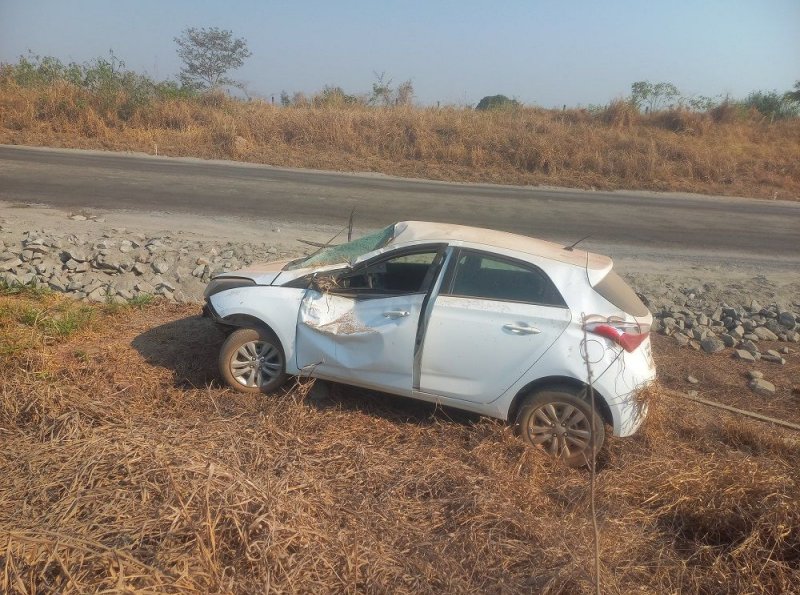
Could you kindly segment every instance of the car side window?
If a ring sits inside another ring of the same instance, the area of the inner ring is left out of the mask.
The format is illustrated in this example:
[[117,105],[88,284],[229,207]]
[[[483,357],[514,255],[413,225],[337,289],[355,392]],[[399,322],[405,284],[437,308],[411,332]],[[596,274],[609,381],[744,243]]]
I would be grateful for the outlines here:
[[348,293],[355,292],[367,294],[391,294],[396,295],[420,293],[427,291],[439,266],[441,259],[440,252],[435,250],[401,255],[381,260],[346,274],[337,279],[338,289]]
[[479,298],[491,300],[519,302],[562,307],[566,305],[561,295],[549,277],[540,269],[534,265],[506,258],[473,251],[462,250],[458,257],[453,274],[452,284],[448,293],[453,296]]

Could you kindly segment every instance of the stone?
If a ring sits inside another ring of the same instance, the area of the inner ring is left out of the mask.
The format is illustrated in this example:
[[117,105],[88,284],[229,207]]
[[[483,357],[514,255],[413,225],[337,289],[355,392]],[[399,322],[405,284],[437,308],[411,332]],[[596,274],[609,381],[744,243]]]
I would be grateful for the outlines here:
[[762,379],[764,376],[763,372],[756,370],[751,370],[747,372],[749,379]]
[[49,287],[55,291],[62,292],[66,292],[68,287],[69,283],[65,278],[57,276],[53,276],[48,283]]
[[134,288],[138,293],[151,295],[155,293],[155,288],[149,283],[145,281],[138,281],[134,286]]
[[202,277],[206,269],[206,265],[202,264],[200,264],[192,270],[192,276],[197,277]]
[[748,351],[744,349],[738,349],[734,351],[734,356],[738,359],[752,362],[756,362],[754,355]]
[[737,339],[732,336],[733,335],[727,334],[721,334],[720,338],[726,347],[733,347],[737,344]]
[[695,377],[690,375],[686,377],[686,381],[690,383],[691,384],[698,384],[699,382],[699,380]]
[[761,340],[770,341],[777,341],[778,339],[777,335],[769,329],[762,327],[757,327],[752,333]]
[[731,335],[737,339],[737,340],[742,338],[745,333],[745,330],[743,326],[739,325],[735,327],[730,331]]
[[143,264],[145,263],[137,262],[132,266],[131,271],[133,272],[137,275],[143,275],[147,272],[147,267]]
[[82,215],[76,214],[75,215],[71,215],[69,218],[74,221],[86,221],[87,219],[88,218]]
[[676,333],[673,335],[675,339],[679,346],[684,346],[688,345],[689,341],[689,337],[681,333]]
[[695,340],[690,340],[689,343],[689,347],[695,351],[699,351],[701,348],[700,342],[699,342]]
[[0,263],[0,272],[9,272],[13,271],[24,263],[18,258],[14,258]]
[[708,337],[701,341],[701,346],[703,350],[707,353],[716,353],[725,350],[725,345],[722,340],[712,337]]
[[101,287],[98,287],[87,293],[87,299],[94,302],[106,302],[106,294],[105,289]]
[[747,340],[753,342],[758,342],[759,338],[756,334],[752,333],[745,333],[743,336],[743,340]]
[[764,361],[781,365],[785,365],[786,361],[785,359],[778,355],[762,354],[760,358]]
[[72,259],[77,262],[85,262],[89,260],[89,258],[85,252],[77,248],[71,248],[64,251],[64,256],[66,260]]
[[698,325],[702,326],[706,326],[709,324],[709,320],[707,316],[705,314],[701,313],[697,316],[697,321]]
[[775,386],[771,383],[767,381],[762,378],[755,378],[750,381],[749,386],[754,393],[760,396],[766,396],[766,397],[774,395],[776,391]]
[[158,259],[153,262],[151,266],[156,273],[161,274],[165,273],[170,268],[166,261],[162,260],[163,259]]
[[787,311],[784,311],[779,314],[778,319],[778,323],[787,329],[790,330],[794,329],[797,323],[795,315],[791,312]]

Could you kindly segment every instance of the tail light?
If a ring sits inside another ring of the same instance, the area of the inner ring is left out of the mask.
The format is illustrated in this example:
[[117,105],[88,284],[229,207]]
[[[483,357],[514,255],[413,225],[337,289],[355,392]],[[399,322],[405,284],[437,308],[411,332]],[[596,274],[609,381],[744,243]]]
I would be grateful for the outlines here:
[[601,320],[588,320],[583,324],[586,331],[606,338],[621,346],[626,352],[634,352],[639,346],[649,335],[649,325],[641,325],[635,322],[628,322],[612,318]]

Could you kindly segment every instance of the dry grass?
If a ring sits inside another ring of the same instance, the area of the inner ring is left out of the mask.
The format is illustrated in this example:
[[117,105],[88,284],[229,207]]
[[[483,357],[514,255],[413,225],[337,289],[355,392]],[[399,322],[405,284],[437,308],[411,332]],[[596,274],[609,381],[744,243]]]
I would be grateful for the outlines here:
[[262,102],[241,102],[219,97],[156,100],[132,111],[120,108],[125,98],[102,100],[65,82],[38,88],[22,88],[8,80],[0,80],[0,142],[6,143],[103,149],[241,160],[275,165],[353,171],[375,171],[398,175],[436,179],[608,189],[640,189],[695,192],[797,200],[800,196],[800,118],[771,122],[757,115],[738,115],[722,107],[705,115],[677,109],[645,117],[619,101],[596,114],[581,110],[556,111],[533,108],[479,113],[469,109],[330,107],[278,108]]
[[[591,543],[587,472],[565,468],[522,446],[501,423],[435,410],[418,403],[342,388],[315,400],[302,386],[275,398],[242,397],[218,386],[213,362],[222,337],[190,307],[157,304],[120,313],[97,305],[89,322],[63,336],[20,320],[20,313],[32,308],[49,312],[68,309],[57,296],[0,296],[0,343],[17,345],[0,362],[0,591],[13,593],[110,591],[173,592],[458,592],[590,593]],[[601,455],[597,494],[605,593],[772,593],[796,591],[800,578],[800,446],[796,435],[766,429],[762,424],[707,411],[691,403],[672,401],[657,394],[645,429],[632,440],[612,440]]]

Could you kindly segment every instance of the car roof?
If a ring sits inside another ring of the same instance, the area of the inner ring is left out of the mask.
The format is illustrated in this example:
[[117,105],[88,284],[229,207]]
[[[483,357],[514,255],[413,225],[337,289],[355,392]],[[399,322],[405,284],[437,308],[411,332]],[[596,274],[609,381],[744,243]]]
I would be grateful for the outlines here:
[[390,244],[413,242],[463,242],[516,251],[558,261],[576,266],[597,270],[609,270],[613,264],[612,260],[606,256],[576,249],[567,250],[561,245],[543,240],[506,232],[468,226],[420,221],[403,221],[395,224],[395,234]]

